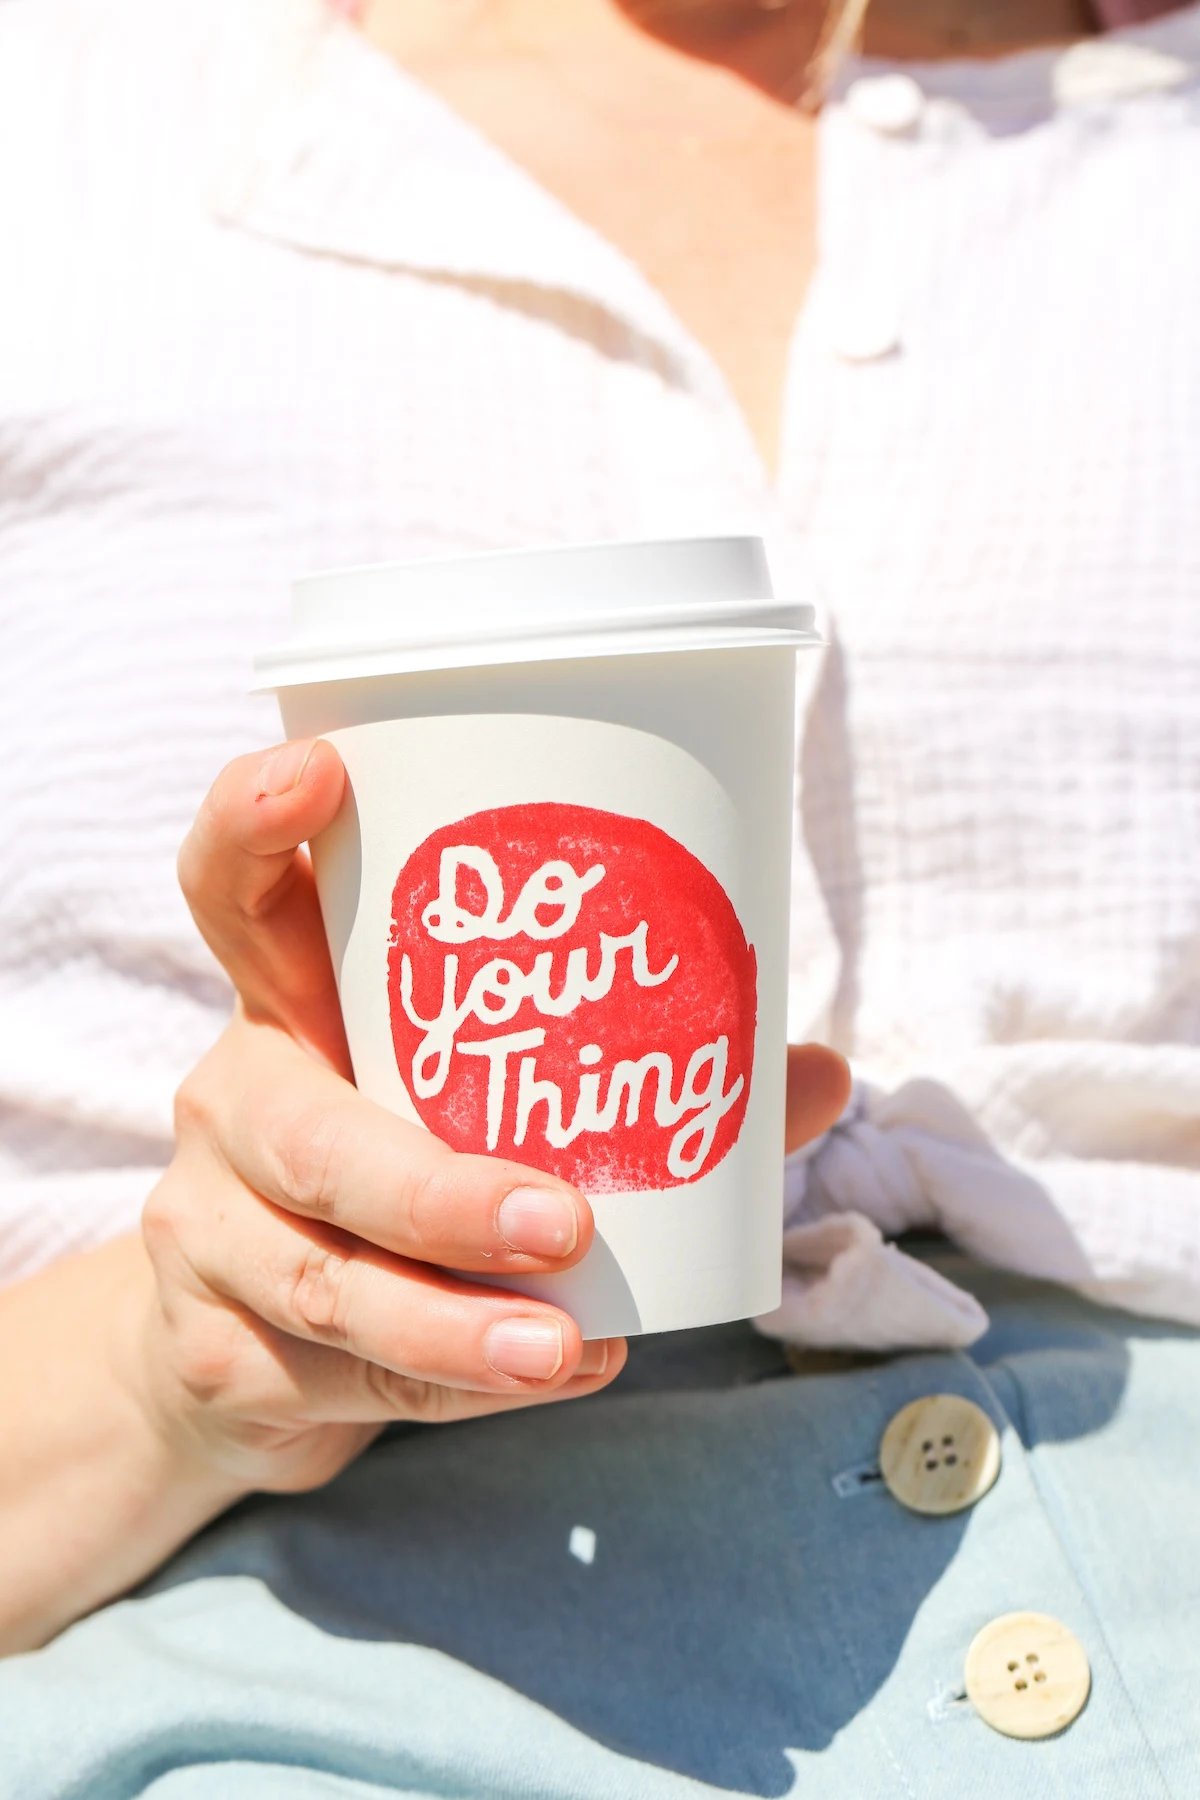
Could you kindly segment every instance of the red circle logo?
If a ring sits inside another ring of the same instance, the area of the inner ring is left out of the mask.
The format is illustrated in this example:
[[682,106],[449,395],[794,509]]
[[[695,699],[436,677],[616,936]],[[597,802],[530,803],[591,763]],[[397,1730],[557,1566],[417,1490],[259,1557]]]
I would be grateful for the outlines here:
[[690,1182],[714,1168],[737,1140],[750,1092],[756,1016],[756,962],[726,892],[701,862],[669,835],[646,821],[581,806],[536,802],[480,812],[435,831],[408,859],[394,887],[388,979],[392,1036],[399,1069],[424,1125],[457,1151],[496,1152],[547,1170],[593,1192],[658,1190]]

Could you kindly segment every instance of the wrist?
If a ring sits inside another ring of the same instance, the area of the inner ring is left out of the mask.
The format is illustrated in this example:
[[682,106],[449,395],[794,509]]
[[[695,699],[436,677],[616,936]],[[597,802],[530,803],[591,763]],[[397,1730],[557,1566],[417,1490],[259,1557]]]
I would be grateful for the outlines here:
[[202,1412],[177,1375],[166,1342],[167,1334],[157,1281],[143,1242],[140,1238],[128,1240],[121,1270],[120,1304],[113,1308],[107,1350],[113,1382],[130,1408],[154,1490],[170,1493],[174,1507],[198,1509],[197,1521],[186,1529],[188,1534],[252,1491],[252,1484],[234,1474],[223,1461],[202,1425]]
[[0,1295],[0,1434],[6,1450],[0,1462],[0,1654],[37,1647],[86,1612],[121,1596],[166,1561],[181,1544],[246,1491],[169,1427],[152,1400],[147,1324],[152,1317],[153,1281],[141,1241],[129,1237],[59,1263]]

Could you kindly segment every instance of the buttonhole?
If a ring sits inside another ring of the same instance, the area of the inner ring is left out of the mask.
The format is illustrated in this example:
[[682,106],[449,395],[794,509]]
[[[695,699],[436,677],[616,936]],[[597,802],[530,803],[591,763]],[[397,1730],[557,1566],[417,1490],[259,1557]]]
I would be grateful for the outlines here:
[[872,1462],[856,1465],[840,1472],[832,1478],[832,1486],[836,1495],[840,1498],[852,1497],[870,1490],[882,1484],[883,1476],[878,1464]]
[[961,1683],[952,1683],[936,1689],[927,1707],[927,1715],[935,1725],[957,1718],[977,1718],[976,1711]]

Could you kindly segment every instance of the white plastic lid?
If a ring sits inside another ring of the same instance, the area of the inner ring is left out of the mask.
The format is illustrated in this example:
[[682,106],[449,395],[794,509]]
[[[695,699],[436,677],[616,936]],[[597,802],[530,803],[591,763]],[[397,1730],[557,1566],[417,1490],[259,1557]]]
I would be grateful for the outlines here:
[[593,545],[359,568],[314,575],[294,583],[291,639],[255,659],[260,691],[344,679],[495,664],[668,651],[817,644],[812,606],[775,598],[762,541],[750,536]]

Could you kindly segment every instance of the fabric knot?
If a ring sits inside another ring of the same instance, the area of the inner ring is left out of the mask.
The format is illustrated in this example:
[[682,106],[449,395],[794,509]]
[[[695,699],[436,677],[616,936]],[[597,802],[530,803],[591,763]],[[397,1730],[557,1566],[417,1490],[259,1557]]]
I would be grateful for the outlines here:
[[936,1214],[919,1181],[908,1152],[907,1133],[888,1120],[871,1116],[884,1100],[868,1083],[856,1081],[849,1101],[840,1119],[827,1133],[788,1159],[784,1222],[789,1226],[849,1211],[865,1213],[887,1236],[937,1225]]

